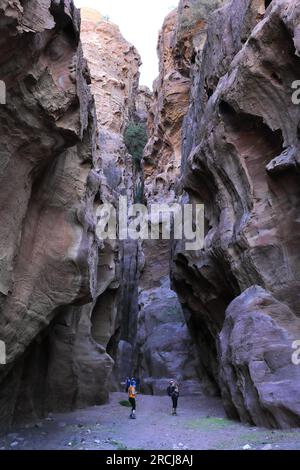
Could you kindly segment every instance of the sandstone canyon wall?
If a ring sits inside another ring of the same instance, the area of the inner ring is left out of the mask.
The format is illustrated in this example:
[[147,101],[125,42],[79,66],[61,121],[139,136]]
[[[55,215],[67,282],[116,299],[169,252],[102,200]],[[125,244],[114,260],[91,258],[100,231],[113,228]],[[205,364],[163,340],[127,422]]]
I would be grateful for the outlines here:
[[[222,1],[208,2],[200,2],[182,1],[176,10],[172,11],[166,18],[159,36],[158,44],[159,76],[154,83],[153,103],[150,109],[148,121],[149,140],[144,152],[145,199],[149,207],[156,202],[172,204],[178,200],[177,194],[182,156],[182,129],[183,121],[189,107],[191,80],[190,71],[197,53],[200,57],[206,38],[207,20],[210,12],[223,3]],[[136,369],[143,382],[143,391],[156,394],[164,394],[169,380],[173,377],[179,381],[182,395],[201,394],[217,394],[217,386],[201,371],[201,361],[197,358],[201,351],[196,349],[187,327],[183,313],[175,294],[171,289],[169,280],[171,244],[169,240],[150,240],[143,243],[145,265],[140,281],[139,306],[140,310],[138,327]]]
[[267,2],[256,0],[234,0],[214,12],[209,22],[205,50],[195,55],[192,68],[191,102],[183,127],[183,151],[181,173],[178,183],[178,194],[183,201],[205,203],[206,235],[203,249],[198,252],[186,252],[182,242],[173,245],[172,284],[179,296],[191,331],[198,347],[202,373],[220,389],[228,415],[256,425],[287,427],[300,425],[300,402],[299,398],[300,368],[292,363],[293,341],[300,338],[299,286],[300,282],[299,235],[299,134],[300,108],[292,102],[292,83],[300,77],[300,6],[298,1],[275,0]]
[[[133,122],[144,122],[148,115],[147,107],[152,94],[144,87],[139,88],[139,68],[141,64],[141,60],[136,48],[124,39],[117,25],[104,18],[95,10],[85,8],[80,10],[82,18],[81,37],[84,53],[91,72],[91,90],[95,100],[98,130],[98,146],[101,159],[104,181],[108,188],[111,195],[110,199],[106,198],[104,202],[112,202],[118,208],[119,196],[127,196],[128,206],[134,202],[137,189],[142,179],[142,175],[135,165],[133,157],[129,154],[124,141],[124,134],[128,125]],[[117,247],[119,259],[119,276],[120,286],[116,301],[106,302],[106,292],[98,301],[95,323],[100,338],[103,334],[103,328],[112,321],[111,308],[117,309],[118,320],[116,326],[114,337],[110,345],[112,349],[111,353],[116,362],[112,387],[118,391],[121,382],[128,375],[132,375],[132,357],[137,331],[138,293],[138,283],[143,261],[140,243],[133,240],[125,240],[119,242]]]
[[[158,47],[160,71],[152,96],[147,88],[139,86],[140,58],[135,48],[122,37],[118,27],[93,10],[84,10],[82,24],[71,0],[0,0],[0,78],[7,86],[6,105],[0,105],[0,340],[7,344],[7,365],[0,365],[0,427],[6,427],[16,420],[41,415],[51,410],[65,410],[106,402],[110,388],[117,391],[126,374],[137,373],[145,393],[164,394],[168,379],[178,378],[183,394],[221,394],[228,416],[257,425],[285,428],[300,425],[300,369],[291,362],[293,340],[300,340],[299,283],[299,183],[300,109],[292,100],[292,83],[300,78],[300,5],[296,0],[181,0],[178,9],[169,14],[160,33]],[[98,206],[107,201],[117,207],[119,196],[127,196],[129,204],[137,199],[137,192],[149,206],[156,202],[205,203],[205,240],[203,250],[186,252],[184,242],[163,240],[140,241],[99,241],[96,232]],[[135,164],[124,143],[124,133],[129,123],[144,123],[148,120],[149,137],[142,168]]]
[[[93,14],[82,23],[82,36],[91,74],[84,58],[80,41],[80,17],[72,1],[4,1],[0,5],[1,44],[0,77],[7,85],[7,104],[0,107],[1,171],[0,286],[0,339],[6,343],[8,364],[0,366],[0,408],[1,426],[7,426],[16,419],[41,415],[50,410],[66,410],[107,401],[122,323],[122,311],[119,307],[127,289],[122,282],[122,274],[126,268],[124,261],[124,249],[114,242],[101,242],[96,235],[97,209],[102,202],[116,202],[117,195],[124,193],[131,197],[133,181],[132,160],[125,148],[122,136],[125,124],[135,111],[135,97],[139,96],[138,83],[139,57],[134,48],[124,41],[118,29],[98,16],[99,27],[96,31]],[[123,64],[117,66],[117,58],[108,47],[119,48]],[[138,112],[143,112],[141,96]]]

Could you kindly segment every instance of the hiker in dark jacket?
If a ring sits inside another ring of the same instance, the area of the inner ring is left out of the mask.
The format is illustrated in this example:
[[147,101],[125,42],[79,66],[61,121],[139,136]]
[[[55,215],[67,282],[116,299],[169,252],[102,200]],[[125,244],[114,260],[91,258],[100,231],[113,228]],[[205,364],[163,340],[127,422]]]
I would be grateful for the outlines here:
[[173,380],[171,380],[167,389],[167,392],[170,397],[171,397],[173,406],[172,415],[177,415],[177,409],[179,393],[179,387],[177,383]]

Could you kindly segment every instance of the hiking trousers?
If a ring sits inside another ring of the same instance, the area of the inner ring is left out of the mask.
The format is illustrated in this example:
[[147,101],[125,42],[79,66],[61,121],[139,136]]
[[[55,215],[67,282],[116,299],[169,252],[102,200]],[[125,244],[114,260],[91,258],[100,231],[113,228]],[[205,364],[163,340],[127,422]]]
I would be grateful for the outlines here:
[[178,401],[178,396],[174,396],[174,395],[170,398],[172,398],[173,408],[176,409],[177,409]]
[[131,398],[130,396],[129,401],[130,405],[131,403],[132,411],[134,411],[136,410],[136,402],[135,398]]

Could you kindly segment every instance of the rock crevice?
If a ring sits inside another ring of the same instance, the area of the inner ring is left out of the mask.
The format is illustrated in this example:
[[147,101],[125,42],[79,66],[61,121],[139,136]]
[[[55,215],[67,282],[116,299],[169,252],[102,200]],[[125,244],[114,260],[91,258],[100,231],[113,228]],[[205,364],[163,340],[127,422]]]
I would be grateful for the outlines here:
[[292,86],[300,71],[298,35],[299,9],[297,2],[273,1],[269,6],[259,1],[232,1],[212,14],[208,27],[206,44],[202,56],[196,58],[193,73],[190,106],[183,127],[183,154],[180,179],[178,185],[185,194],[185,200],[205,203],[206,233],[203,250],[199,252],[185,252],[182,243],[176,243],[173,248],[172,283],[188,315],[188,321],[198,344],[201,359],[204,354],[203,368],[220,389],[228,413],[250,423],[272,427],[299,426],[299,400],[293,391],[299,382],[299,371],[292,361],[292,342],[299,337],[299,244],[297,215],[299,206],[299,173],[296,162],[299,151],[299,107],[294,105],[292,99]]

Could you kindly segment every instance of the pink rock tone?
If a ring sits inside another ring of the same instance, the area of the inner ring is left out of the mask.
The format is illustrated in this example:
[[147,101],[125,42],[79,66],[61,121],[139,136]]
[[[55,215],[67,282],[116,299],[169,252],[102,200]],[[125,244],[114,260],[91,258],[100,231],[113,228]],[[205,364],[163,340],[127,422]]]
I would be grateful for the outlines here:
[[161,199],[174,199],[174,190],[175,180],[179,173],[181,158],[181,131],[183,118],[188,109],[190,81],[176,69],[176,62],[173,55],[174,43],[176,35],[177,9],[169,14],[164,23],[158,42],[158,52],[160,63],[160,75],[154,83],[154,99],[150,114],[148,123],[150,139],[145,150],[144,157],[145,187],[145,194],[148,200]]
[[[0,8],[1,29],[0,34],[1,51],[0,76],[7,88],[7,104],[0,106],[1,225],[0,230],[0,339],[6,343],[7,364],[0,369],[0,407],[1,425],[6,426],[19,417],[39,415],[48,410],[64,410],[105,401],[108,397],[110,375],[113,365],[111,355],[117,312],[116,301],[118,285],[118,249],[98,241],[96,234],[96,210],[102,198],[109,194],[108,185],[104,183],[101,158],[97,149],[97,125],[94,101],[89,89],[91,79],[79,40],[80,30],[80,16],[72,1],[30,0],[26,2],[2,2]],[[100,303],[105,303],[111,319],[109,326],[102,320],[100,342],[95,313]],[[107,302],[102,301],[107,292]]]
[[[104,18],[95,10],[83,8],[82,13],[81,36],[83,50],[91,72],[91,91],[95,99],[98,132],[97,151],[101,161],[103,183],[102,184],[102,202],[111,202],[117,206],[120,195],[127,196],[129,205],[134,201],[139,187],[142,187],[142,173],[136,166],[124,143],[124,134],[129,124],[146,122],[152,97],[150,91],[145,87],[139,87],[139,70],[141,59],[135,47],[125,40],[117,26]],[[106,348],[115,361],[114,372],[108,389],[119,390],[120,384],[127,375],[132,375],[132,357],[137,331],[138,297],[138,288],[140,272],[143,266],[143,256],[140,243],[131,239],[107,246],[107,253],[117,253],[117,284],[102,295],[93,312],[92,321],[94,326],[93,330],[100,343]],[[104,335],[109,341],[103,344]],[[124,343],[128,351],[124,355]],[[126,356],[122,365],[122,355]],[[106,333],[112,329],[114,334]]]
[[[141,64],[141,59],[135,47],[125,40],[120,31],[118,26],[103,18],[98,11],[87,8],[81,8],[82,21],[81,28],[81,39],[83,46],[84,55],[87,60],[91,75],[91,91],[95,99],[98,133],[98,151],[102,164],[102,168],[109,190],[116,198],[121,194],[127,195],[132,200],[138,175],[135,174],[132,156],[128,152],[124,143],[123,135],[128,124],[136,118],[138,97],[147,95],[146,89],[140,92],[139,87],[139,68]],[[140,112],[146,113],[146,98],[140,100]]]
[[102,17],[96,10],[85,8],[81,8],[82,23],[81,28],[81,39],[83,44],[84,54],[88,61],[92,79],[92,91],[95,98],[97,113],[97,119],[99,127],[105,127],[118,134],[122,134],[124,130],[124,126],[129,120],[135,109],[135,99],[138,92],[139,76],[139,67],[141,64],[141,59],[135,47],[125,40],[120,31],[118,26]]
[[172,202],[176,196],[176,181],[180,173],[182,153],[182,127],[184,118],[188,110],[190,101],[191,81],[190,71],[197,54],[200,59],[206,38],[207,20],[210,12],[225,1],[220,0],[210,1],[184,0],[179,3],[179,7],[168,15],[165,20],[158,40],[159,74],[153,85],[153,94],[154,98],[148,121],[148,125],[150,138],[144,153],[145,194],[148,199],[168,201]]
[[[63,411],[106,403],[111,390],[119,390],[124,377],[135,375],[141,382],[142,393],[164,395],[169,379],[179,380],[181,395],[221,395],[228,417],[253,425],[286,429],[300,426],[300,367],[292,359],[300,333],[300,241],[299,228],[300,108],[292,97],[300,75],[300,5],[298,0],[180,0],[178,8],[166,17],[158,40],[159,76],[154,83],[154,92],[139,86],[140,55],[114,24],[94,9],[82,9],[81,17],[72,0],[0,0],[0,79],[6,90],[6,103],[0,105],[0,341],[6,344],[6,364],[0,364],[0,431],[20,421],[44,416],[48,411]],[[158,240],[100,240],[97,235],[98,207],[106,201],[116,206],[120,195],[128,197],[128,205],[134,202],[197,203],[205,204],[205,241],[201,251],[185,251],[185,241]],[[149,138],[143,156],[130,155],[127,131],[138,127],[145,141],[147,124]]]

